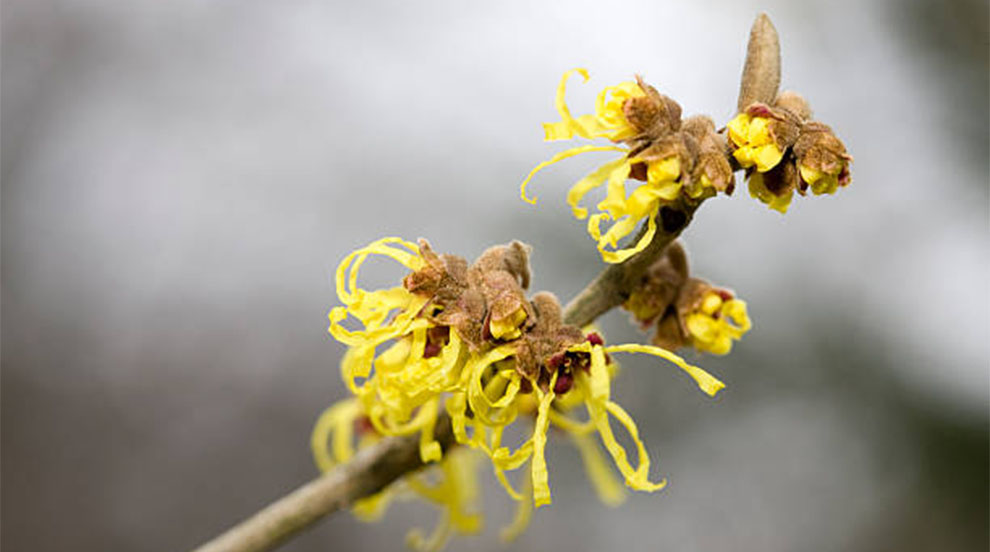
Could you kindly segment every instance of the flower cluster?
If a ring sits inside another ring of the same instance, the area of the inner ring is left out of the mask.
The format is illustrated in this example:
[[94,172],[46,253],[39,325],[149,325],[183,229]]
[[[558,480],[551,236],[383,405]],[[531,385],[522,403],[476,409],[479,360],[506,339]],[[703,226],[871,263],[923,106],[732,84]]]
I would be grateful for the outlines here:
[[[720,192],[731,194],[734,186],[733,172],[725,153],[726,145],[711,119],[701,115],[682,120],[680,105],[640,79],[605,88],[598,96],[594,113],[573,117],[565,101],[566,83],[572,74],[579,73],[587,82],[588,74],[583,68],[566,72],[559,85],[555,104],[562,121],[543,124],[547,141],[577,138],[605,138],[619,145],[605,146],[586,145],[566,150],[534,168],[521,185],[521,198],[533,204],[536,200],[527,196],[527,185],[536,173],[550,165],[582,153],[598,151],[621,151],[624,155],[599,167],[576,183],[568,193],[567,200],[575,217],[581,220],[588,218],[588,210],[578,205],[587,193],[607,182],[606,198],[596,205],[599,212],[588,219],[587,231],[596,241],[603,260],[610,263],[618,263],[641,251],[652,240],[657,228],[657,215],[663,205],[679,199],[695,203]],[[647,223],[646,230],[634,244],[619,249],[619,242],[631,234],[644,218]],[[626,183],[629,179],[645,182],[627,194]],[[602,224],[610,221],[612,225],[603,233]]]
[[772,105],[753,103],[728,123],[727,130],[733,157],[740,167],[746,170],[750,194],[773,209],[783,213],[788,209],[795,191],[802,195],[810,188],[814,195],[833,194],[840,187],[847,186],[851,181],[849,165],[852,160],[845,147],[828,126],[810,119],[810,110],[806,101],[794,92],[784,92],[777,96]]
[[[525,526],[532,508],[552,502],[545,451],[551,426],[572,437],[582,455],[592,481],[605,502],[616,502],[623,496],[592,437],[596,433],[629,488],[645,491],[659,490],[666,483],[649,480],[650,460],[633,418],[611,398],[610,383],[616,372],[613,353],[643,353],[663,358],[687,372],[704,392],[713,397],[724,385],[720,381],[666,349],[645,344],[606,345],[600,334],[565,324],[557,298],[545,291],[526,298],[529,279],[528,248],[519,242],[491,248],[470,264],[460,257],[436,254],[424,239],[417,244],[386,237],[348,255],[336,271],[337,291],[343,305],[330,311],[330,334],[350,347],[342,360],[343,378],[355,397],[326,411],[312,436],[317,462],[323,469],[351,457],[355,423],[364,429],[358,447],[384,436],[418,435],[421,460],[441,463],[442,480],[431,488],[409,479],[411,490],[444,508],[441,525],[430,539],[414,538],[414,546],[441,546],[452,531],[471,532],[481,526],[470,506],[473,486],[463,469],[467,460],[443,452],[434,432],[441,410],[450,415],[455,442],[488,456],[495,474],[510,496],[520,502],[516,520],[502,534],[510,538]],[[358,285],[360,267],[372,254],[391,258],[410,271],[398,287],[367,291]],[[392,490],[360,502],[356,509],[363,515],[380,511]],[[613,433],[611,417],[625,429],[636,449],[636,464]],[[525,467],[521,485],[513,485],[506,474]],[[506,443],[510,435],[524,435],[520,443]]]
[[745,302],[736,298],[730,290],[713,286],[701,279],[689,276],[687,257],[680,242],[674,242],[664,250],[663,254],[650,266],[640,282],[623,305],[644,328],[656,327],[652,341],[655,345],[671,351],[689,345],[700,351],[721,355],[729,354],[733,341],[738,340],[752,327]]

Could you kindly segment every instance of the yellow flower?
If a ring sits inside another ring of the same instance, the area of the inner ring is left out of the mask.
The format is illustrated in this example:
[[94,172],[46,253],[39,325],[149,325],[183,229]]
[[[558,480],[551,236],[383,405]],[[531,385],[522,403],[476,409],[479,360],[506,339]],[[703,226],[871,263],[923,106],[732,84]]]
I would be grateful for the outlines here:
[[793,198],[794,191],[804,196],[809,186],[815,195],[831,194],[851,181],[849,167],[852,157],[847,153],[844,145],[826,124],[809,120],[810,110],[803,98],[794,93],[784,92],[779,95],[773,106],[757,103],[750,106],[727,124],[727,134],[733,149],[733,156],[741,167],[747,170],[750,195],[781,213],[786,212]]
[[739,340],[752,326],[744,301],[726,296],[721,292],[712,290],[705,294],[695,310],[686,315],[684,321],[693,346],[699,350],[719,355],[728,354],[731,350],[733,340]]
[[[605,262],[618,263],[640,251],[648,244],[656,229],[655,217],[661,195],[670,197],[670,188],[667,181],[658,179],[666,174],[656,174],[652,186],[627,202],[625,184],[632,166],[637,161],[626,157],[606,163],[576,183],[568,193],[567,201],[577,219],[582,220],[588,217],[587,209],[577,206],[582,198],[590,191],[608,182],[608,197],[598,205],[599,209],[606,212],[592,217],[588,224],[588,231],[598,243],[598,248]],[[618,142],[630,139],[640,132],[626,117],[624,107],[629,99],[646,97],[646,93],[636,82],[628,81],[604,89],[598,96],[595,113],[572,117],[565,100],[567,79],[573,74],[578,72],[587,82],[589,73],[583,69],[575,69],[565,73],[558,87],[555,105],[561,118],[560,122],[543,124],[547,140],[566,140],[576,136],[589,139],[602,137]],[[560,161],[583,153],[601,151],[617,151],[628,153],[630,149],[617,146],[588,146],[566,149],[534,168],[521,185],[521,198],[534,205],[537,199],[527,197],[526,187],[537,172]],[[607,252],[606,247],[618,248],[618,241],[630,234],[642,219],[649,216],[650,230],[634,246]],[[610,220],[617,221],[603,236],[600,230],[601,222]]]
[[768,207],[781,213],[786,213],[792,201],[794,191],[793,187],[781,190],[780,195],[776,194],[767,187],[764,173],[754,172],[749,175],[748,185],[748,189],[751,196],[767,205]]
[[[731,193],[732,173],[724,153],[725,146],[708,117],[693,117],[681,122],[681,106],[639,79],[606,88],[599,94],[594,113],[573,117],[566,103],[566,82],[575,71],[587,80],[589,74],[583,69],[575,69],[564,74],[557,91],[555,106],[562,120],[544,124],[546,140],[606,138],[619,145],[600,146],[584,145],[563,151],[535,167],[521,184],[520,194],[524,201],[535,204],[536,199],[527,195],[527,185],[539,171],[562,160],[589,152],[620,151],[624,155],[597,168],[573,185],[567,195],[567,202],[578,220],[588,219],[587,230],[595,241],[604,261],[617,264],[641,251],[650,243],[657,229],[656,217],[662,205],[684,197],[697,202],[720,191]],[[606,198],[595,206],[599,212],[589,218],[588,209],[579,205],[586,194],[606,184]],[[629,237],[645,219],[646,229],[636,242],[619,245]],[[630,192],[625,188],[628,179],[645,181]]]
[[805,124],[795,145],[794,150],[801,181],[800,190],[803,194],[805,188],[809,186],[815,195],[832,194],[840,187],[847,186],[851,181],[849,165],[853,158],[846,152],[844,144],[835,135],[829,126],[813,121]]
[[767,172],[780,162],[785,152],[776,142],[770,131],[771,119],[761,116],[753,116],[745,112],[737,115],[727,126],[729,138],[737,148],[733,151],[733,156],[743,169],[755,166],[758,172]]
[[547,141],[572,139],[575,135],[588,139],[602,137],[618,142],[630,138],[636,134],[637,130],[627,119],[624,110],[625,102],[631,98],[642,97],[647,95],[636,82],[627,81],[611,87],[607,87],[599,93],[594,114],[586,114],[575,118],[571,115],[565,99],[567,80],[575,73],[580,74],[586,83],[590,78],[588,72],[582,67],[565,72],[559,84],[555,100],[555,106],[562,119],[560,122],[543,124]]
[[799,170],[803,181],[810,185],[812,191],[815,195],[832,194],[838,189],[839,185],[838,172],[832,173],[826,173],[804,165],[800,165]]

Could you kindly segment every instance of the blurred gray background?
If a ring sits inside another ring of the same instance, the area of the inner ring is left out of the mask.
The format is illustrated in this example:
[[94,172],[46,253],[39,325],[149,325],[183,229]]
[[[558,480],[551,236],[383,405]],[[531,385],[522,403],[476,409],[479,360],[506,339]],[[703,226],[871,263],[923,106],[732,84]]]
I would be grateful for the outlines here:
[[[530,529],[509,550],[833,551],[986,550],[988,535],[988,16],[986,1],[690,2],[413,2],[4,0],[2,8],[2,545],[5,550],[179,550],[191,548],[316,474],[307,445],[312,422],[323,407],[346,394],[336,365],[344,349],[326,334],[326,313],[335,303],[331,272],[345,253],[380,236],[429,237],[438,249],[472,257],[491,244],[519,238],[534,245],[535,286],[569,298],[601,268],[591,241],[563,205],[566,187],[606,157],[571,160],[544,173],[534,184],[537,208],[518,200],[517,185],[530,168],[565,146],[542,143],[541,122],[555,119],[552,98],[561,72],[576,65],[590,68],[592,84],[571,87],[571,106],[584,112],[599,88],[639,72],[692,113],[707,112],[723,125],[732,114],[748,28],[757,11],[768,10],[782,35],[784,86],[805,93],[820,119],[834,126],[855,157],[852,186],[829,198],[799,198],[785,217],[740,194],[708,202],[685,235],[696,273],[733,288],[749,301],[756,328],[725,358],[692,357],[729,384],[715,401],[701,394],[675,369],[644,358],[626,358],[614,394],[636,419],[668,489],[610,509],[597,502],[572,447],[560,442],[549,449],[554,505],[538,512]],[[339,514],[287,546],[286,550],[396,550],[409,527],[434,523],[431,507],[405,502],[373,526]],[[487,527],[482,537],[456,539],[449,550],[503,550],[496,529],[510,518],[512,503],[484,472]],[[619,312],[601,322],[612,343],[643,339]]]

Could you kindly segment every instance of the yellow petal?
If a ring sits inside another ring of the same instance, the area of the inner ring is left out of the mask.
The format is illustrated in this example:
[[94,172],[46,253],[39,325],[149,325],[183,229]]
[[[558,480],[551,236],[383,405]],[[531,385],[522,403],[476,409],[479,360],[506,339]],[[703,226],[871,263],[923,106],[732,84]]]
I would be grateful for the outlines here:
[[622,344],[603,347],[605,351],[611,353],[623,352],[628,353],[641,353],[648,354],[662,358],[674,364],[689,374],[697,383],[700,389],[710,396],[714,396],[717,392],[725,387],[723,383],[697,366],[690,365],[679,356],[665,349],[655,346],[636,344]]
[[777,147],[776,144],[772,143],[757,147],[754,150],[752,160],[759,172],[767,172],[777,165],[782,159],[784,152]]
[[[311,436],[311,448],[316,465],[321,471],[326,472],[336,464],[349,461],[353,454],[353,424],[360,412],[360,405],[356,399],[346,399],[335,404],[325,410],[318,418]],[[332,435],[332,457],[328,445]]]
[[681,167],[679,156],[674,155],[663,159],[659,161],[649,162],[647,170],[647,175],[648,183],[654,185],[658,185],[662,182],[674,181],[680,179]]
[[522,497],[519,501],[512,521],[500,531],[500,537],[503,542],[510,542],[516,539],[528,526],[532,517],[533,505],[532,497],[533,493],[532,473],[530,470],[526,470],[524,477]]
[[532,473],[534,492],[534,505],[538,507],[551,503],[551,497],[548,482],[548,473],[545,456],[546,435],[549,423],[548,412],[555,395],[553,391],[557,378],[556,371],[551,378],[549,386],[550,390],[544,394],[536,387],[536,393],[541,394],[537,417],[534,427],[532,440],[533,444]]
[[749,131],[748,128],[751,120],[751,116],[745,113],[740,113],[727,124],[728,134],[733,143],[738,146],[742,146],[746,144]]
[[749,177],[748,189],[751,196],[768,205],[768,207],[781,213],[786,213],[793,197],[793,191],[788,192],[782,196],[778,196],[769,191],[766,187],[763,178],[763,174],[758,172],[753,172]]
[[531,204],[536,204],[537,197],[529,198],[527,195],[526,188],[528,184],[536,174],[541,170],[560,161],[583,153],[597,151],[624,151],[624,149],[616,146],[595,146],[587,145],[569,149],[555,154],[550,160],[540,163],[529,173],[520,186],[520,194],[522,199]]
[[588,435],[573,434],[572,438],[582,457],[587,476],[592,483],[600,500],[611,507],[622,503],[625,498],[625,492],[606,463],[596,443]]
[[767,144],[772,140],[769,131],[769,119],[757,116],[751,119],[747,129],[746,142],[751,145],[757,146]]
[[578,204],[588,192],[598,187],[605,182],[614,171],[624,164],[630,163],[626,158],[621,158],[602,165],[576,183],[569,191],[567,197],[567,203],[572,209],[574,216],[579,220],[583,220],[587,215],[587,210],[578,206]]
[[600,239],[598,248],[604,261],[608,263],[620,263],[646,248],[652,240],[656,232],[656,209],[648,216],[647,223],[647,230],[634,246],[624,249],[613,251],[605,251],[603,243],[605,239],[604,237]]
[[700,309],[704,314],[712,315],[722,307],[723,301],[721,297],[718,293],[708,293],[704,298]]
[[497,320],[493,318],[490,322],[490,334],[497,339],[513,339],[522,334],[518,326],[525,321],[527,316],[524,309],[521,307],[514,311],[507,317]]
[[625,163],[616,167],[609,175],[607,189],[606,198],[597,205],[598,210],[608,212],[612,219],[617,219],[626,214],[626,196],[625,183],[628,178],[631,168],[631,163]]

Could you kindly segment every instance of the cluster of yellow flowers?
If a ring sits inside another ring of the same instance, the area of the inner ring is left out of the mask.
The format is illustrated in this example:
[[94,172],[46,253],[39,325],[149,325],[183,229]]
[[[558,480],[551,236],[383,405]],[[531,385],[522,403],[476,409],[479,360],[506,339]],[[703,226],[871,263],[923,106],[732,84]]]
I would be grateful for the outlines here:
[[[745,169],[751,195],[784,213],[795,190],[803,195],[809,187],[815,195],[830,194],[850,182],[849,164],[851,159],[841,141],[822,123],[809,121],[810,111],[804,99],[791,91],[780,94],[772,106],[756,103],[734,118],[723,131],[717,131],[710,117],[695,116],[682,120],[680,105],[639,79],[604,88],[597,97],[594,113],[573,117],[565,101],[566,83],[575,72],[588,81],[588,71],[578,68],[565,73],[558,88],[555,104],[562,121],[544,124],[546,141],[604,138],[620,145],[597,146],[589,145],[567,149],[535,167],[521,184],[521,197],[530,204],[537,201],[527,195],[527,187],[535,174],[548,166],[585,152],[622,151],[624,157],[605,163],[573,185],[566,197],[576,219],[588,219],[587,230],[597,244],[604,261],[617,264],[643,250],[656,234],[658,213],[662,207],[679,201],[697,203],[722,192],[730,196],[734,189],[734,170]],[[587,209],[578,205],[586,194],[607,182],[606,197],[596,205],[599,212],[589,218]],[[644,218],[647,226],[636,242],[620,248],[619,242],[634,232]],[[626,190],[628,180],[645,181],[630,191]],[[600,227],[611,220],[613,224],[603,233]]]
[[[547,141],[566,140],[576,136],[587,139],[606,138],[622,146],[581,146],[564,151],[533,169],[521,185],[521,198],[533,204],[536,200],[527,196],[527,186],[535,174],[547,166],[582,153],[598,151],[621,151],[625,156],[601,166],[575,184],[568,193],[567,200],[576,218],[582,220],[588,217],[588,210],[578,205],[587,193],[607,182],[607,195],[597,206],[599,212],[588,219],[587,231],[596,240],[603,259],[610,263],[619,263],[644,249],[656,233],[658,212],[662,205],[683,198],[699,200],[719,192],[732,193],[733,175],[724,153],[724,141],[715,131],[714,123],[707,117],[697,116],[681,121],[681,108],[677,103],[640,79],[605,88],[598,96],[594,113],[573,117],[565,101],[567,79],[575,72],[588,81],[588,72],[582,68],[566,72],[560,83],[555,102],[561,122],[543,124]],[[645,218],[647,225],[645,233],[631,246],[619,249],[619,241],[631,234]],[[625,186],[628,179],[646,181],[628,194]],[[602,234],[601,225],[613,220],[609,229]]]
[[794,92],[784,92],[777,97],[772,105],[757,103],[751,105],[728,123],[727,130],[733,157],[740,167],[747,170],[750,194],[773,209],[783,213],[787,211],[795,191],[802,195],[810,188],[814,195],[834,194],[838,188],[847,186],[851,181],[849,165],[852,160],[845,147],[828,126],[810,119],[810,110],[805,100]]
[[[450,417],[456,442],[487,456],[499,481],[520,505],[514,523],[502,532],[509,539],[525,527],[532,509],[552,502],[545,453],[550,426],[570,435],[583,456],[589,475],[604,501],[615,504],[623,495],[591,435],[597,434],[630,489],[656,491],[666,483],[649,480],[650,461],[633,418],[610,396],[610,382],[617,372],[612,353],[644,353],[667,360],[687,372],[704,392],[713,397],[725,384],[668,350],[645,344],[606,345],[600,334],[564,324],[558,301],[549,293],[538,293],[527,299],[523,294],[529,279],[527,248],[518,242],[491,248],[470,265],[456,256],[435,254],[426,241],[415,244],[388,237],[351,253],[340,265],[335,276],[341,305],[330,312],[330,334],[349,346],[342,362],[342,376],[355,397],[331,407],[321,416],[314,431],[312,444],[317,464],[322,470],[347,461],[358,447],[369,446],[384,436],[419,435],[421,460],[439,463],[438,483],[426,484],[420,475],[407,477],[403,486],[392,487],[357,504],[355,512],[366,519],[380,515],[390,498],[405,488],[442,508],[441,524],[428,539],[414,533],[409,542],[418,549],[439,549],[453,532],[470,533],[481,529],[480,517],[474,510],[473,456],[466,450],[444,453],[434,435],[438,417],[444,410]],[[373,254],[391,258],[410,271],[400,286],[365,291],[358,284],[360,266]],[[636,449],[637,461],[634,465],[613,432],[610,417],[624,427]],[[519,490],[509,480],[506,473],[526,467]],[[519,445],[507,445],[503,438],[521,432],[528,435]],[[586,418],[576,415],[583,406]]]

